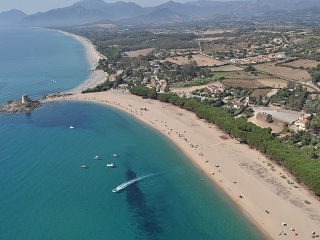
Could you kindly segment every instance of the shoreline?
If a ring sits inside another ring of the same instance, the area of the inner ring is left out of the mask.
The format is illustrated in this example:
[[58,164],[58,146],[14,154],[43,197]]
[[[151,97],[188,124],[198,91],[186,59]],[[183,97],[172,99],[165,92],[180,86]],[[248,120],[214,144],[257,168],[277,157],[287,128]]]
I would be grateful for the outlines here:
[[[278,235],[282,230],[289,236],[294,234],[289,228],[294,228],[297,234],[296,239],[304,239],[311,238],[311,232],[315,231],[319,235],[320,217],[320,205],[317,198],[297,183],[295,188],[286,181],[296,182],[294,178],[285,170],[269,160],[261,153],[231,139],[223,139],[224,133],[214,125],[196,118],[195,114],[171,105],[156,100],[146,99],[126,93],[112,92],[80,94],[45,99],[45,102],[62,101],[70,101],[91,102],[106,105],[127,113],[163,134],[201,171],[238,206],[242,213],[269,239],[277,239],[285,235]],[[311,204],[307,205],[304,200],[308,200]],[[283,226],[284,221],[287,225]]]
[[[106,78],[106,73],[93,70],[91,76],[80,85],[66,92],[71,95],[54,96],[47,98],[42,102],[63,101],[73,101],[90,102],[107,105],[124,112],[141,121],[164,135],[180,151],[222,191],[228,196],[245,216],[268,239],[275,239],[292,236],[293,232],[289,228],[294,228],[297,234],[294,238],[301,239],[312,238],[311,232],[315,230],[317,236],[320,231],[320,205],[318,199],[300,185],[295,183],[296,189],[290,185],[286,181],[295,182],[295,179],[283,168],[270,161],[262,154],[246,145],[240,144],[231,139],[222,139],[223,132],[214,125],[207,123],[203,120],[196,118],[195,114],[171,105],[154,100],[141,98],[127,93],[109,92],[80,94],[82,90],[95,86]],[[101,56],[89,40],[83,37],[70,33],[54,29],[81,42],[85,48],[91,68],[95,68]],[[305,200],[310,201],[310,205],[305,204]],[[287,235],[279,235],[283,230]],[[283,226],[284,221],[287,225]]]
[[[90,73],[88,77],[79,85],[69,90],[63,91],[63,92],[47,94],[47,96],[55,97],[60,96],[72,94],[80,94],[84,90],[89,89],[87,88],[92,88],[103,82],[108,78],[108,74],[101,70],[96,70],[96,66],[97,66],[100,59],[105,57],[104,55],[100,54],[90,40],[84,37],[60,30],[52,29],[45,29],[45,30],[58,32],[64,35],[71,37],[82,44],[85,49],[87,60],[90,66]],[[33,111],[33,110],[41,105],[37,103],[43,101],[38,99],[30,101],[30,104],[21,104],[21,100],[17,99],[12,101],[12,103],[8,103],[0,106],[0,112],[13,114],[18,113],[29,113]]]
[[58,32],[71,37],[78,41],[82,44],[85,49],[87,57],[87,60],[90,66],[90,69],[91,73],[85,81],[79,85],[74,88],[64,92],[65,93],[69,93],[76,94],[81,93],[82,90],[85,90],[89,88],[92,88],[105,81],[108,76],[108,74],[101,70],[96,70],[96,66],[97,66],[100,59],[102,58],[106,58],[106,57],[97,51],[95,47],[90,40],[86,38],[72,33],[66,32],[61,30],[49,29],[50,30]]

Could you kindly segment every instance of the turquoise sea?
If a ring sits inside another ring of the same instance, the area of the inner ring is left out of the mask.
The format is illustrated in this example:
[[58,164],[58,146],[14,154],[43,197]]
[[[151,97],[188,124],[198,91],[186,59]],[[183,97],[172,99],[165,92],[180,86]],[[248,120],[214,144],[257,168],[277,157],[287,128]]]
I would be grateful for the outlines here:
[[[23,114],[9,115],[0,113],[0,239],[10,240],[23,239],[108,239],[112,240],[127,239],[198,239],[233,240],[237,239],[254,240],[265,239],[231,201],[222,193],[182,154],[163,136],[122,112],[96,104],[73,102],[60,102],[47,104],[27,115]],[[70,89],[86,79],[89,67],[83,46],[71,38],[56,32],[40,29],[0,29],[0,101],[18,98],[21,93],[28,93],[32,96],[40,96],[45,93]],[[150,174],[154,174],[116,193],[111,190],[125,181]],[[114,163],[114,168],[107,167],[106,163]],[[9,55],[3,55],[8,49],[12,49]],[[19,44],[17,38],[25,39]],[[26,55],[22,54],[20,46],[24,50]],[[86,170],[80,165],[88,165]],[[100,160],[93,159],[97,154]],[[115,152],[119,157],[111,156]]]

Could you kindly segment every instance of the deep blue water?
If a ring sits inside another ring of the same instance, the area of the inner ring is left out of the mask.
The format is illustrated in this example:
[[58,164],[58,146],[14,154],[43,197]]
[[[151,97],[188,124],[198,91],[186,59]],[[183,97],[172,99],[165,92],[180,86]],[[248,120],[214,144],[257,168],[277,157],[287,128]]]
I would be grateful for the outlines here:
[[[232,240],[236,239],[259,240],[263,238],[238,209],[183,155],[164,137],[126,114],[110,108],[96,104],[73,102],[48,103],[27,116],[23,114],[9,115],[0,113],[0,239],[14,240],[19,239],[139,239],[199,239]],[[151,177],[130,186],[118,193],[112,193],[112,189],[125,181],[148,174],[156,174]],[[67,45],[79,44],[72,39],[50,31],[35,29],[44,35],[50,34],[54,45],[56,39]],[[75,64],[74,72],[82,73],[82,81],[86,78],[88,65],[80,64],[78,70]],[[60,54],[66,49],[53,46],[56,50],[48,60],[55,66],[55,53]],[[21,30],[26,38],[33,39],[34,35],[33,28],[28,36],[28,30]],[[82,58],[85,50],[79,45],[79,50],[73,53]],[[114,162],[116,168],[110,168],[105,165]],[[75,86],[78,79],[65,85]],[[44,92],[53,90],[48,85]],[[87,165],[88,169],[82,169],[80,165]],[[100,156],[100,160],[93,160],[96,155]],[[65,74],[70,74],[67,64]],[[29,78],[31,86],[35,78]],[[119,157],[113,157],[112,153],[117,153]],[[1,97],[4,90],[0,88]],[[43,94],[40,89],[37,94]]]

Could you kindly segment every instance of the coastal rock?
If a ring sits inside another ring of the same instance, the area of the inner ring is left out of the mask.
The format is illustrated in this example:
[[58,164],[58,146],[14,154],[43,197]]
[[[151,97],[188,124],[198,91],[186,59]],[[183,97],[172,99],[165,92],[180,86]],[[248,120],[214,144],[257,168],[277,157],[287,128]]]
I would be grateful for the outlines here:
[[19,100],[11,100],[7,102],[7,104],[0,106],[0,112],[13,114],[18,113],[29,113],[33,111],[36,108],[40,106],[41,106],[41,101],[37,100],[30,100],[29,102],[25,103],[23,103]]

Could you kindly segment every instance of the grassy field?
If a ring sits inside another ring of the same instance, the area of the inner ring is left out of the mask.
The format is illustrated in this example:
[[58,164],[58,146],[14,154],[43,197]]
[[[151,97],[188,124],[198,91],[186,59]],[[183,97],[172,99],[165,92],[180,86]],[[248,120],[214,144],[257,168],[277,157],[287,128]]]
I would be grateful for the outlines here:
[[175,83],[170,85],[170,87],[176,87],[174,88],[183,87],[187,87],[198,86],[205,85],[211,82],[219,81],[220,80],[224,78],[215,74],[213,77],[202,79],[195,79],[191,81],[179,83]]

